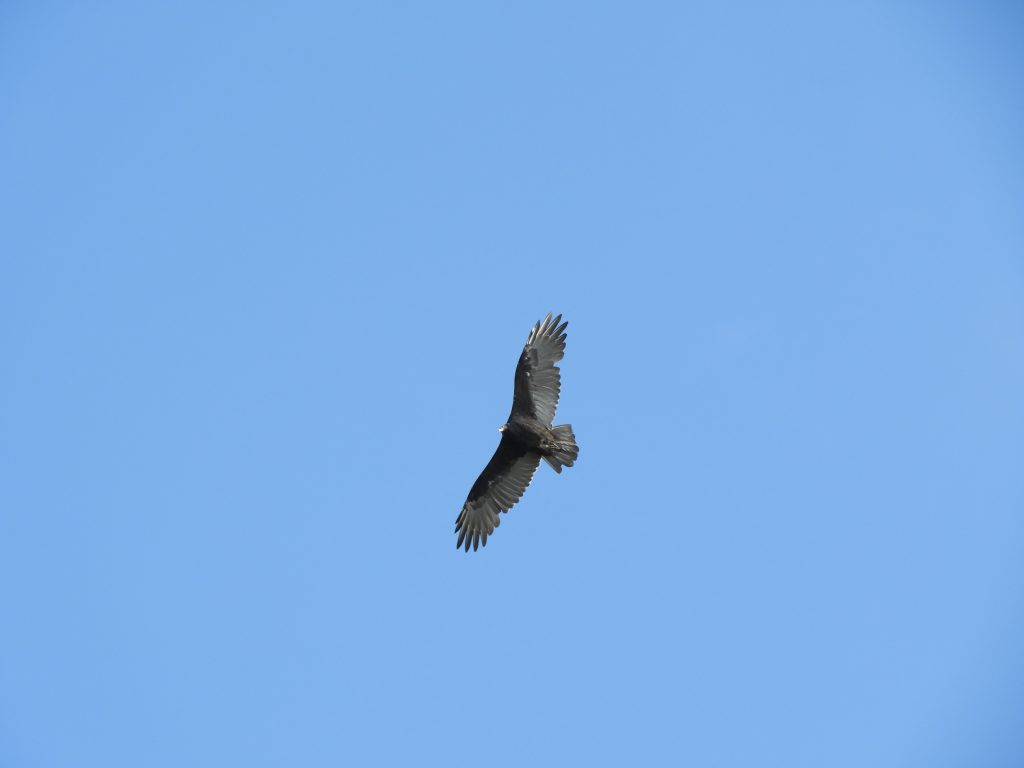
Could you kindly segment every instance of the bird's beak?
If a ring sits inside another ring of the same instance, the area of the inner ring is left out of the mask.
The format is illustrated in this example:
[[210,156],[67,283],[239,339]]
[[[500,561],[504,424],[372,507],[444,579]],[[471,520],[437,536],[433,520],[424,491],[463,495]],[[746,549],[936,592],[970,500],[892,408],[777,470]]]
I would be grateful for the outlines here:
[[506,431],[507,427],[507,425],[503,425],[499,427],[498,430],[500,433],[504,433]]

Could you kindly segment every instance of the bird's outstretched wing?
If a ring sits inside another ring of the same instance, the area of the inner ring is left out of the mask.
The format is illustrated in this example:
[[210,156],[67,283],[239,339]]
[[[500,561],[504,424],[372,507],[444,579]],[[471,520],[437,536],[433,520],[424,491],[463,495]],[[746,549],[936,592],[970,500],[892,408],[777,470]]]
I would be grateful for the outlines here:
[[495,453],[472,487],[465,503],[457,519],[455,529],[458,534],[457,548],[464,547],[467,552],[471,544],[475,552],[480,544],[486,545],[487,538],[500,523],[499,512],[506,512],[515,505],[531,482],[540,461],[540,455],[523,447],[507,435],[503,435]]
[[567,322],[560,324],[562,315],[552,318],[550,313],[534,326],[525,345],[516,369],[513,405],[510,420],[518,416],[529,416],[548,426],[552,425],[560,394],[560,372],[555,363],[564,357]]

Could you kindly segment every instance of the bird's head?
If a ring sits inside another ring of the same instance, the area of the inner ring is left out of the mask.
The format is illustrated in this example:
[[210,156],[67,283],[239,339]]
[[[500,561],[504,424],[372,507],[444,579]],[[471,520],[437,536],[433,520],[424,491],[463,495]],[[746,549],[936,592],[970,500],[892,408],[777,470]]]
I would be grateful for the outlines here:
[[499,432],[504,434],[508,429],[508,424],[506,423],[501,426],[498,429]]

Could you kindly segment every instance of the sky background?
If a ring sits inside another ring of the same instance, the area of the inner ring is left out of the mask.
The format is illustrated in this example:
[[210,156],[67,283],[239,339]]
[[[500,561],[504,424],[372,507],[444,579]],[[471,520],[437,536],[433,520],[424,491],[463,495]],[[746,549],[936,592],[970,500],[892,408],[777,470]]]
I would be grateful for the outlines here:
[[[585,765],[1017,767],[1024,764],[1024,394],[1024,14],[1011,3],[278,3],[9,3],[0,8],[0,758],[3,768],[120,766]],[[531,325],[551,309],[570,320],[558,421],[572,423],[582,450],[577,466],[557,477],[547,466],[481,552],[456,552],[453,523],[509,412],[514,366]]]

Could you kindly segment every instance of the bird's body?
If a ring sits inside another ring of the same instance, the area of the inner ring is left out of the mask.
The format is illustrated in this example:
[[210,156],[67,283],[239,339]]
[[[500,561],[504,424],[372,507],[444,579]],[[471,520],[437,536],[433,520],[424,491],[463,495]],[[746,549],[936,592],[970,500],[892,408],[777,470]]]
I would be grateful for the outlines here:
[[520,420],[514,420],[503,426],[500,430],[514,440],[525,447],[543,454],[543,447],[552,442],[553,438],[551,430],[540,422],[528,417]]
[[561,315],[552,319],[550,313],[533,327],[516,368],[513,406],[508,420],[500,429],[502,438],[494,455],[474,484],[456,521],[457,547],[477,549],[500,523],[499,513],[508,511],[521,497],[542,459],[560,474],[562,466],[572,466],[579,452],[570,425],[552,426],[560,392],[560,371],[554,364],[564,356],[566,322],[560,325]]
[[[511,421],[502,428],[503,432],[525,449],[538,453],[545,460],[560,474],[562,464],[572,466],[578,452],[570,425],[555,427],[546,426],[537,420],[528,417],[523,419]],[[576,450],[566,461],[559,463],[559,455]]]

